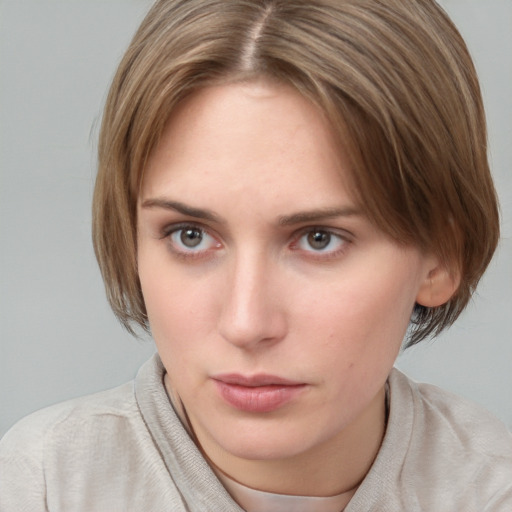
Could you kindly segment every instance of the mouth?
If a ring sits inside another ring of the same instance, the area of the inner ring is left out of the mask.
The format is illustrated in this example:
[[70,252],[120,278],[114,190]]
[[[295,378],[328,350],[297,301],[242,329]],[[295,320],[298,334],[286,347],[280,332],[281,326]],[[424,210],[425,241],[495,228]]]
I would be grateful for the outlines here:
[[290,402],[300,394],[305,388],[306,384],[285,379],[277,376],[262,374],[251,376],[246,376],[238,374],[225,374],[211,377],[221,397],[227,404],[236,409],[244,412],[261,413],[270,412],[276,410]]

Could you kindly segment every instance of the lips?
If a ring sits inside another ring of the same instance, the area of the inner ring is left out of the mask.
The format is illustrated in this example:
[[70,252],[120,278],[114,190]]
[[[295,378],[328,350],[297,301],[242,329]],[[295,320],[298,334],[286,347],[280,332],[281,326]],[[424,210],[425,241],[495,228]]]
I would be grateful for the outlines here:
[[220,395],[228,404],[236,409],[247,412],[258,413],[271,412],[283,406],[291,401],[306,388],[306,384],[288,380],[277,376],[262,374],[251,376],[245,376],[238,374],[224,374],[215,376],[212,378]]

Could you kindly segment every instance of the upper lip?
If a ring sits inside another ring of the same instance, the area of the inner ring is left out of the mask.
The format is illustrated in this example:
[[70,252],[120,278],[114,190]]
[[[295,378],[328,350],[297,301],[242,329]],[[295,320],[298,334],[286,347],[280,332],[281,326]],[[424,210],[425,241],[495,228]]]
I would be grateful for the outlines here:
[[267,374],[257,374],[249,376],[233,373],[227,374],[219,374],[212,377],[215,380],[228,384],[249,387],[269,386],[273,385],[290,386],[297,386],[305,383],[290,380],[278,376]]

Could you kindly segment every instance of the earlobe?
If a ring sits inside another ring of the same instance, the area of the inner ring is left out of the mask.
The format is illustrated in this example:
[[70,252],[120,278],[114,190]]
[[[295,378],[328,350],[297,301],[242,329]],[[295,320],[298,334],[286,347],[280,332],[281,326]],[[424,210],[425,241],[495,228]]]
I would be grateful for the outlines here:
[[443,305],[451,299],[458,289],[460,282],[460,273],[443,265],[439,264],[429,270],[418,292],[416,302],[421,305],[427,307],[437,307]]

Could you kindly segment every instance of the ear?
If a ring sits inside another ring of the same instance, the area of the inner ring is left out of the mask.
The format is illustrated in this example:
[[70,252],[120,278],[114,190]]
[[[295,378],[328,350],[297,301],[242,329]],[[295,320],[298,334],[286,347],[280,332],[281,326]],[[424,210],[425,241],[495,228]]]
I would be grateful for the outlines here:
[[451,268],[446,265],[439,262],[437,258],[432,257],[428,259],[426,267],[426,275],[421,285],[416,298],[416,302],[421,305],[427,307],[437,307],[442,305],[449,301],[459,288],[460,282],[460,272]]

